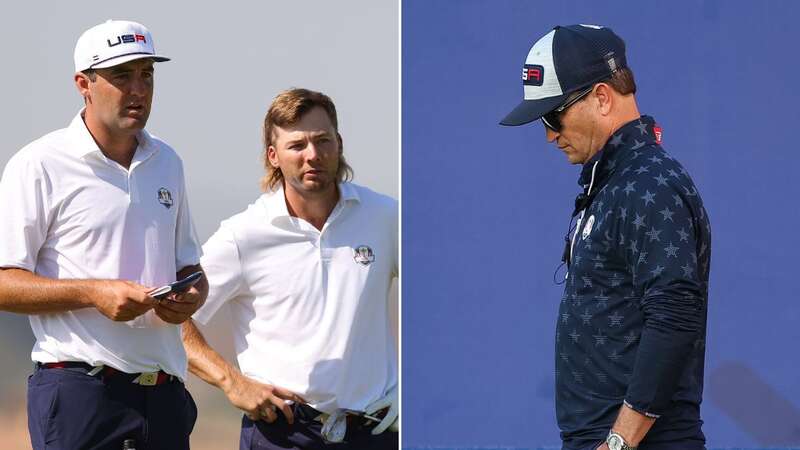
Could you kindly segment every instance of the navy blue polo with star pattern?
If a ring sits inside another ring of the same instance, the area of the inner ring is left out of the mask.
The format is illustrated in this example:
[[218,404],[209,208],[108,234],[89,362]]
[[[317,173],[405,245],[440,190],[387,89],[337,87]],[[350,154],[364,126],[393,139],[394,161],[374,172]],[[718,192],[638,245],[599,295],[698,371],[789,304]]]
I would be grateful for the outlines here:
[[584,167],[579,181],[591,199],[576,229],[564,291],[559,310],[556,338],[556,401],[557,417],[565,447],[574,449],[606,437],[623,403],[644,414],[658,418],[643,443],[703,439],[699,408],[702,395],[710,256],[710,223],[698,191],[686,170],[660,146],[661,130],[650,116],[642,116],[619,129],[602,149]]

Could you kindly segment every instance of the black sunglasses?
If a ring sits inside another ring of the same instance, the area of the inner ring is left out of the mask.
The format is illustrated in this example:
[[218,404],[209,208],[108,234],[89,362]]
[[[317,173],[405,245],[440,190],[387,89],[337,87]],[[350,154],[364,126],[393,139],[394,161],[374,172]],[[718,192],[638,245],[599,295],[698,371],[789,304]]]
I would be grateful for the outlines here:
[[543,124],[548,128],[555,132],[560,132],[562,128],[560,117],[563,112],[593,91],[594,85],[593,85],[582,91],[576,96],[566,102],[562,105],[549,112],[541,117]]

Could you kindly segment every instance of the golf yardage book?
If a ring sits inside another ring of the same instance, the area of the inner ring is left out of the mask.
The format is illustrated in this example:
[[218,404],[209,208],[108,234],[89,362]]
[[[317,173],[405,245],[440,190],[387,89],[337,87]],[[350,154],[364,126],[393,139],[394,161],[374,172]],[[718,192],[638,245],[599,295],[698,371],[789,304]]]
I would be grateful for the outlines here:
[[179,293],[184,292],[192,286],[204,275],[199,271],[193,273],[182,279],[161,287],[149,292],[148,295],[161,300],[171,293]]

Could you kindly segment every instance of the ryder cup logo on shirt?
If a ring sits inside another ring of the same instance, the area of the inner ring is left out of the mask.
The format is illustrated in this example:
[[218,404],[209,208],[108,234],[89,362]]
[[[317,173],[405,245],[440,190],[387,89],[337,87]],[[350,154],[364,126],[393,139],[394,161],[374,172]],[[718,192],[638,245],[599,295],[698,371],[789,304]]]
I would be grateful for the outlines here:
[[158,201],[168,209],[173,205],[172,197],[170,191],[163,187],[158,190]]
[[375,257],[373,251],[369,246],[364,245],[360,245],[354,249],[354,261],[365,266],[370,264],[375,261]]
[[595,221],[595,216],[591,215],[588,219],[582,233],[582,239],[584,240],[588,237],[592,230],[593,225]]

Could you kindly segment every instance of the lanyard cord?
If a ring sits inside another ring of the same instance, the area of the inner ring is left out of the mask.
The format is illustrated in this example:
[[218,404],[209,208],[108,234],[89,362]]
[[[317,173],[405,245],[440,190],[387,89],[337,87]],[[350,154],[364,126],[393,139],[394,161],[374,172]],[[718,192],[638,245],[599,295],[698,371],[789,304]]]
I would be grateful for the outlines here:
[[570,262],[571,260],[572,253],[577,235],[580,231],[582,222],[585,215],[586,209],[588,208],[591,197],[591,193],[593,185],[594,185],[596,169],[600,161],[599,160],[594,163],[592,170],[590,182],[588,189],[586,193],[586,201],[581,211],[581,214],[578,220],[573,236],[571,240],[570,251]]
[[[593,164],[589,186],[586,193],[580,195],[584,198],[579,201],[581,205],[576,205],[576,209],[580,208],[580,215],[574,228],[571,223],[578,211],[574,211],[570,219],[567,232],[564,237],[565,243],[565,247],[562,256],[562,261],[556,269],[553,276],[555,284],[559,285],[564,283],[569,275],[569,267],[571,262],[574,245],[577,235],[580,231],[581,225],[587,208],[591,200],[591,194],[595,179],[596,170],[600,160]],[[566,265],[567,269],[562,280],[558,281],[558,271]]]

